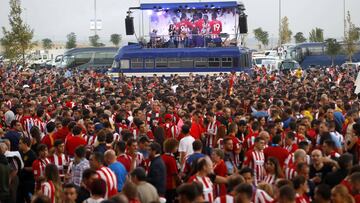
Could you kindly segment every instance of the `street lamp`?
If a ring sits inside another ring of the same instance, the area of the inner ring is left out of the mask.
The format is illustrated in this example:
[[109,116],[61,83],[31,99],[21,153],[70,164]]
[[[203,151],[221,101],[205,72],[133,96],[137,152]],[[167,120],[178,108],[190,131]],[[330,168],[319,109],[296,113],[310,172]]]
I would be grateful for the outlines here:
[[343,10],[344,24],[344,39],[346,35],[346,6],[345,8],[346,4],[346,0],[343,0]]
[[281,0],[279,0],[279,20],[278,18],[279,22],[279,48],[281,45]]
[[96,36],[97,34],[97,22],[96,7],[96,0],[94,0],[94,15],[95,29],[94,30]]

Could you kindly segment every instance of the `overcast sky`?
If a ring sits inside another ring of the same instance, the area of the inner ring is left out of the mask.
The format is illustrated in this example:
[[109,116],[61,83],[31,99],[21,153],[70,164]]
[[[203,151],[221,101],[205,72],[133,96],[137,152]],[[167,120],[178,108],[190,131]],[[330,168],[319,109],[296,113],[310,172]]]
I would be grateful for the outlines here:
[[[89,30],[90,22],[94,15],[94,0],[22,0],[22,7],[25,8],[23,15],[26,22],[35,30],[35,39],[51,38],[54,41],[65,41],[67,33],[76,32],[79,41],[87,41],[89,35],[94,34]],[[343,35],[343,0],[282,0],[282,16],[288,16],[291,30],[295,33],[300,31],[305,33],[306,37],[311,29],[315,27],[319,27],[325,30],[325,37],[330,37],[341,38]],[[111,33],[119,33],[125,36],[125,29],[124,20],[128,7],[133,6],[138,6],[140,0],[97,0],[97,17],[103,21],[103,30],[99,32],[100,38],[108,40]],[[253,37],[252,30],[256,28],[260,27],[269,32],[270,36],[277,37],[278,33],[278,5],[279,0],[241,0],[245,5],[248,18],[248,24],[250,37]],[[346,10],[350,11],[354,23],[360,27],[360,0],[346,0]],[[8,28],[9,0],[0,0],[0,27],[4,26]],[[157,0],[149,1],[142,0],[141,3],[158,2],[170,2],[167,0]],[[136,23],[135,28],[139,30],[138,14],[135,14]],[[171,2],[193,2],[184,0],[171,0]],[[0,37],[3,35],[1,31]]]

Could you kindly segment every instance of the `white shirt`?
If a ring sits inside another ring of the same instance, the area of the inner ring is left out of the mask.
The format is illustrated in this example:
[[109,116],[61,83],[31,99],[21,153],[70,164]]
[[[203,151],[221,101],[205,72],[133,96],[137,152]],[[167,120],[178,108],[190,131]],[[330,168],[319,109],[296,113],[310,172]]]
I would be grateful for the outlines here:
[[185,152],[186,155],[185,156],[189,155],[194,153],[193,149],[192,144],[195,140],[192,136],[188,135],[189,136],[184,137],[180,140],[179,147],[179,152]]

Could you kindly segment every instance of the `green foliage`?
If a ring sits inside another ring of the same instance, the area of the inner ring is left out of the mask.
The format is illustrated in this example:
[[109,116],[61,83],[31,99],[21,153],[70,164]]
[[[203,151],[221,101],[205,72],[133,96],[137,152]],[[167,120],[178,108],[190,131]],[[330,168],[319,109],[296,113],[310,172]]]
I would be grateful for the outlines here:
[[110,37],[110,42],[111,42],[117,47],[118,47],[122,39],[122,36],[118,34],[112,34]]
[[336,41],[338,40],[331,38],[329,38],[325,40],[327,47],[326,53],[330,56],[331,56],[332,61],[332,65],[334,65],[334,57],[339,54],[341,50],[341,45]]
[[[10,11],[9,18],[10,30],[8,30],[4,27],[2,27],[3,37],[0,41],[4,49],[4,54],[6,58],[10,59],[11,62],[18,63],[20,60],[22,63],[25,67],[25,53],[34,46],[33,45],[32,41],[34,31],[28,25],[24,23],[21,17],[22,10],[20,0],[10,0]],[[21,59],[18,58],[21,56]]]
[[268,45],[269,41],[269,35],[267,31],[263,31],[262,28],[259,27],[259,28],[253,30],[256,40],[259,42],[258,47],[259,45],[259,49],[261,49],[261,44],[265,47]]
[[317,28],[312,29],[310,33],[309,34],[309,41],[312,42],[324,42],[323,29],[319,28],[315,27]]
[[307,40],[304,36],[302,32],[298,32],[294,35],[295,43],[302,43],[307,41]]
[[51,39],[47,38],[46,38],[42,40],[42,45],[43,49],[47,50],[52,48],[53,47],[53,43]]
[[291,40],[292,32],[289,27],[288,17],[287,19],[286,15],[282,20],[281,24],[280,33],[279,40],[280,38],[280,44],[285,44],[290,42]]
[[66,48],[68,49],[75,48],[77,46],[76,41],[76,34],[73,32],[72,32],[68,34],[67,37]]
[[344,43],[345,41],[345,51],[348,57],[350,62],[352,62],[352,57],[357,50],[356,49],[356,44],[359,40],[360,36],[360,28],[356,27],[352,22],[351,19],[350,12],[348,12],[347,17],[346,29],[345,34]]
[[94,47],[99,47],[106,46],[102,43],[99,43],[99,41],[100,37],[97,35],[93,35],[95,36],[91,36],[89,37],[90,45]]
[[309,34],[309,41],[312,42],[324,42],[323,29],[319,28],[315,27],[317,28],[312,29],[312,30]]

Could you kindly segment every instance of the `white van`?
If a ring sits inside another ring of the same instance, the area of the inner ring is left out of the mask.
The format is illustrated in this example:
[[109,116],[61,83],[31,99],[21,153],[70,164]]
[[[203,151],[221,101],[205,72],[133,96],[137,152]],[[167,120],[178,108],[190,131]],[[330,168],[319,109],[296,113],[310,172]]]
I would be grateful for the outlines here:
[[267,70],[267,72],[272,73],[270,72],[278,71],[280,68],[282,61],[283,60],[275,59],[263,59],[262,62],[261,66],[265,66]]

